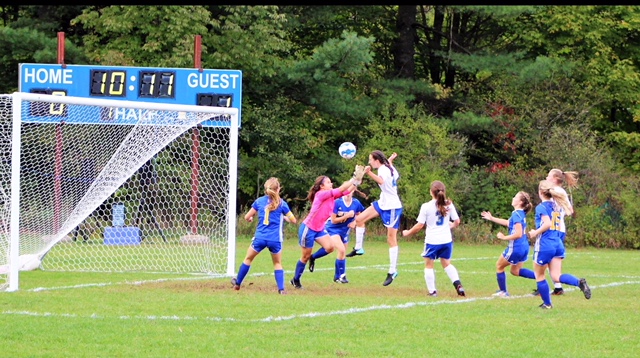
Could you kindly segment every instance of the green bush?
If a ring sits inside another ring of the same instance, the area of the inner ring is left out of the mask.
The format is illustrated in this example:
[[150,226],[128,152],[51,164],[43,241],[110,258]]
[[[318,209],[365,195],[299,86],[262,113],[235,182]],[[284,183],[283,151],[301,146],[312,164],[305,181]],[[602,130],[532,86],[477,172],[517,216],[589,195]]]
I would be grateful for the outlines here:
[[492,225],[485,221],[470,221],[468,222],[463,222],[455,229],[453,231],[454,242],[462,243],[481,244],[493,244],[500,240],[496,239],[496,234],[500,229],[504,233],[506,228],[496,225]]
[[608,202],[599,206],[589,206],[581,207],[575,218],[568,218],[567,225],[567,246],[578,247],[582,247],[589,246],[601,248],[640,249],[640,240],[639,231],[636,225],[629,225],[625,222],[623,214]]

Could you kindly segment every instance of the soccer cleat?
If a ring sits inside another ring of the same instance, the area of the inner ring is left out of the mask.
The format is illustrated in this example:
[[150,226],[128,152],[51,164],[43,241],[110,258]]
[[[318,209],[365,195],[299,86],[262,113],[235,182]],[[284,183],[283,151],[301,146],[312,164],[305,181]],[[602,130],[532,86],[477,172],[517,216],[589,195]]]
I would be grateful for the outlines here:
[[362,248],[356,250],[355,247],[351,252],[346,255],[346,257],[353,257],[357,255],[358,256],[364,255],[365,254],[365,250]]
[[398,273],[396,272],[394,273],[388,273],[386,278],[384,282],[383,281],[383,286],[387,286],[391,284],[398,275]]
[[237,282],[237,277],[236,279],[235,277],[231,279],[231,284],[235,287],[232,287],[236,290],[239,290],[240,289],[240,285]]
[[334,280],[335,283],[340,283],[345,284],[349,283],[348,278],[347,280],[346,275],[341,275],[339,278],[335,279]]
[[563,288],[554,288],[553,292],[550,293],[553,295],[563,295],[564,293],[564,292]]
[[532,295],[533,296],[539,296],[540,294],[537,288],[533,290]]
[[300,280],[294,278],[290,280],[291,285],[292,285],[297,289],[302,289],[302,286]]
[[544,309],[551,309],[554,307],[551,305],[546,305],[545,303],[541,303],[543,304],[539,305],[539,308]]
[[286,292],[283,288],[282,290],[278,290],[278,294],[282,295],[286,295],[287,294],[287,290]]
[[433,292],[428,293],[428,296],[433,297],[437,297],[437,291],[433,291]]
[[491,295],[493,296],[500,297],[510,297],[509,293],[506,291],[504,291],[499,290],[495,293]]
[[454,288],[455,288],[458,295],[459,296],[466,296],[465,291],[460,281],[458,280],[453,283]]
[[312,256],[310,256],[309,261],[309,272],[314,272],[315,266],[315,258]]
[[579,281],[579,287],[583,293],[585,298],[588,299],[592,298],[591,297],[591,291],[587,283],[586,279],[582,278]]

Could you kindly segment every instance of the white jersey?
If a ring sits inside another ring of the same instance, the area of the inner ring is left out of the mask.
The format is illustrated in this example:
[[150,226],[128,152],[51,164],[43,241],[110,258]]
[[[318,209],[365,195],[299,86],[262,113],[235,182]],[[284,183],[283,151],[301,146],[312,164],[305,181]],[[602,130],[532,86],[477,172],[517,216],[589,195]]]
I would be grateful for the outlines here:
[[378,203],[380,209],[385,210],[398,209],[403,207],[397,191],[397,181],[399,178],[399,174],[395,167],[392,174],[390,169],[385,165],[381,165],[378,169],[377,175],[384,180],[383,184],[379,186],[381,190],[381,194]]
[[[566,214],[564,209],[558,205],[557,205],[554,200],[554,204],[558,209],[560,213],[560,232],[566,233],[566,227],[564,217],[565,219]],[[562,193],[569,204],[571,208],[573,208],[572,204],[569,200],[568,194],[567,193],[564,188],[558,186],[553,189],[556,191]]]
[[432,200],[421,205],[420,211],[416,222],[426,225],[425,236],[425,243],[438,245],[439,244],[445,244],[452,241],[452,235],[450,227],[450,221],[454,221],[460,219],[454,205],[452,203],[447,206],[447,213],[445,217],[441,216],[436,204],[436,200],[432,198]]

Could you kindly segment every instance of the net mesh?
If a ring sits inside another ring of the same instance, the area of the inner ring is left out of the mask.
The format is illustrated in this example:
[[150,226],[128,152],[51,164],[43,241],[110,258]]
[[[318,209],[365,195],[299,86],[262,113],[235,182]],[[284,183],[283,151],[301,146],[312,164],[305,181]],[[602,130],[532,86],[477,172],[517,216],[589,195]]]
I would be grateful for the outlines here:
[[[95,105],[48,103],[23,101],[22,108],[20,188],[20,255],[42,255],[41,268],[48,270],[91,271],[143,271],[224,273],[227,266],[229,182],[230,121],[228,116],[214,116],[210,113],[108,108]],[[1,236],[0,249],[5,261],[8,255],[8,236],[11,159],[11,96],[3,96],[0,105],[3,159],[0,169],[2,180]],[[200,122],[213,120],[216,125],[200,126]]]
[[[12,97],[5,95],[0,95],[0,153],[1,157],[0,166],[0,266],[4,266],[8,264],[9,260],[9,234],[10,212],[10,196],[11,174],[11,166],[10,162],[11,154],[11,146],[12,128],[11,120],[12,116],[11,105]],[[7,275],[0,275],[0,290],[6,289],[8,283],[7,279]]]

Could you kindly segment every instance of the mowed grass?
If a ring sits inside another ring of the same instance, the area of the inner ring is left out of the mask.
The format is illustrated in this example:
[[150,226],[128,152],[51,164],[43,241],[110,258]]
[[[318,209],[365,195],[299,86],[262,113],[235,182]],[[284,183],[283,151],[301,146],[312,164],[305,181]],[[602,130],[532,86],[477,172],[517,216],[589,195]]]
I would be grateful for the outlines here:
[[[600,249],[569,249],[563,272],[587,278],[594,295],[587,301],[579,289],[565,285],[565,296],[552,296],[554,307],[551,311],[538,309],[541,299],[530,295],[535,286],[534,281],[508,275],[509,299],[491,297],[496,290],[495,261],[505,247],[498,245],[455,245],[453,262],[467,291],[467,298],[459,298],[440,265],[435,266],[439,297],[428,297],[423,275],[422,242],[400,242],[399,276],[389,287],[382,286],[388,267],[388,245],[381,239],[365,241],[366,255],[347,259],[349,285],[332,282],[335,253],[316,261],[315,273],[306,271],[302,277],[303,290],[295,290],[288,283],[300,253],[295,239],[286,240],[284,254],[288,295],[277,295],[270,255],[265,251],[257,257],[240,291],[233,291],[228,278],[197,275],[135,273],[83,273],[36,271],[21,273],[20,291],[0,293],[0,338],[3,343],[0,356],[15,357],[295,357],[308,356],[331,357],[521,357],[544,356],[577,357],[637,357],[640,346],[638,327],[640,323],[640,256],[638,252]],[[249,238],[240,238],[237,245],[237,263],[241,263],[249,243]]]

